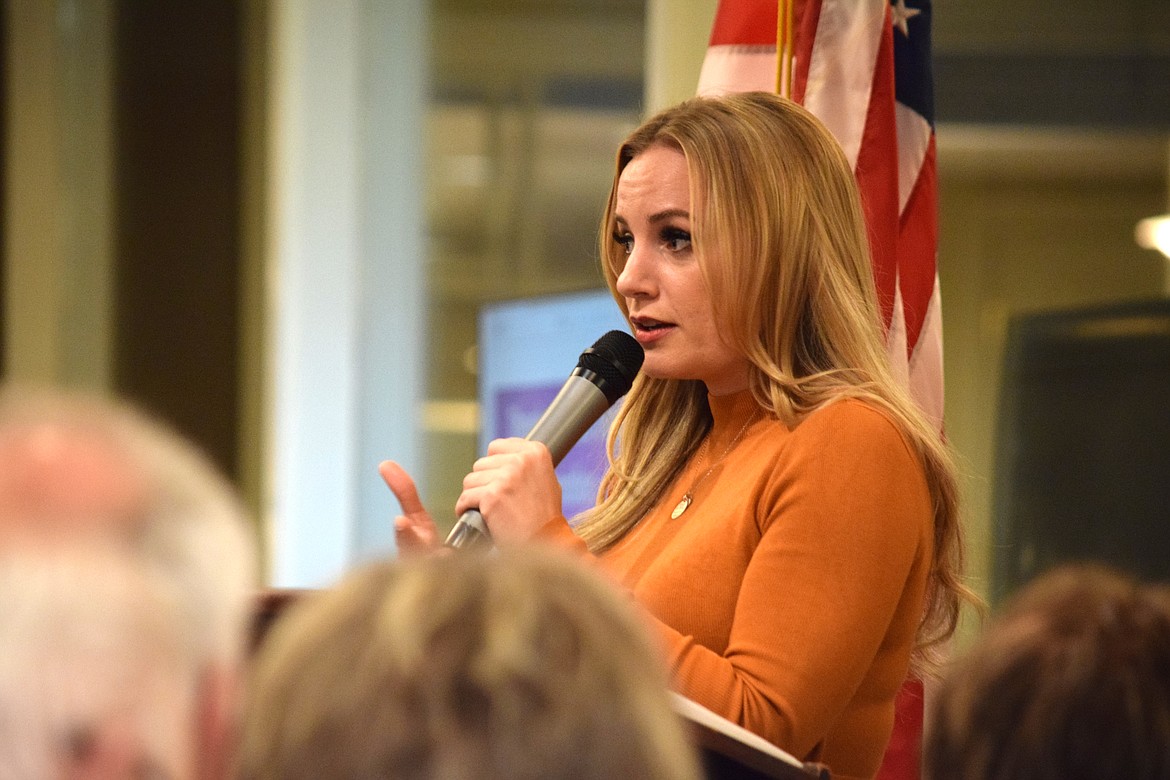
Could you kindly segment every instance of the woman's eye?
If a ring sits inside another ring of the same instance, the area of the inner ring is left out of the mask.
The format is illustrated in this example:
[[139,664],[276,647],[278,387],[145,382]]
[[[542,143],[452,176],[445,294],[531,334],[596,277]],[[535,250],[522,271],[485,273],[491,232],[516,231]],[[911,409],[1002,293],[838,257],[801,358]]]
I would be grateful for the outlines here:
[[613,237],[614,242],[621,246],[625,254],[628,255],[632,252],[633,248],[634,240],[632,235],[615,233]]
[[673,253],[683,252],[691,247],[691,236],[689,232],[675,228],[668,228],[662,232],[661,238],[663,246],[669,251]]

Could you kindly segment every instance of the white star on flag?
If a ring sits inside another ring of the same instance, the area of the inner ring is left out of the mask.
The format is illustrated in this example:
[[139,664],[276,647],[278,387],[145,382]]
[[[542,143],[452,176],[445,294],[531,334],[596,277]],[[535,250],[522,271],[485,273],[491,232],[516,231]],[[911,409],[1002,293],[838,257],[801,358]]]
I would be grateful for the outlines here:
[[892,25],[901,31],[904,36],[909,38],[908,20],[922,12],[916,8],[908,8],[905,4],[905,0],[897,0],[892,4],[891,15]]

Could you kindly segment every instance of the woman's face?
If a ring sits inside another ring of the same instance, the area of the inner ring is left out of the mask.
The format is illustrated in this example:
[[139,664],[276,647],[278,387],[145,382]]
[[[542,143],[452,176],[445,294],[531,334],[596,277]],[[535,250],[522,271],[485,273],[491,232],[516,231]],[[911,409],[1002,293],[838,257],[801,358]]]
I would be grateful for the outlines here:
[[[617,292],[625,298],[634,334],[645,350],[644,373],[654,378],[702,380],[712,394],[719,395],[740,391],[748,386],[748,361],[724,342],[716,325],[710,295],[703,278],[691,242],[691,206],[689,194],[689,176],[684,154],[674,147],[658,145],[645,150],[626,165],[619,178],[616,195],[614,240],[624,249],[627,258],[616,283]],[[708,262],[720,262],[719,254],[706,247]]]

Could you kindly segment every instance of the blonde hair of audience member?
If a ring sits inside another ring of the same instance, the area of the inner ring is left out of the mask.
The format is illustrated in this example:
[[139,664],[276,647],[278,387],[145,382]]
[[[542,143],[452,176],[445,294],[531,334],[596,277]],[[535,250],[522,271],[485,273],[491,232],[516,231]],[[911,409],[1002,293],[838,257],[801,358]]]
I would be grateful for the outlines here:
[[536,549],[489,556],[436,556],[380,563],[347,577],[335,590],[313,597],[279,622],[262,648],[252,686],[241,751],[242,778],[375,777],[424,780],[461,780],[635,777],[662,780],[698,777],[695,756],[670,705],[664,666],[627,601],[595,573],[566,558]]
[[192,718],[196,681],[196,661],[181,641],[182,630],[176,604],[162,597],[153,576],[122,548],[89,543],[82,546],[23,545],[0,552],[0,778],[60,778],[191,777],[194,763]]
[[[935,558],[916,656],[917,666],[930,659],[926,649],[953,634],[962,600],[979,601],[961,582],[962,558],[955,469],[945,443],[890,371],[877,305],[864,220],[853,173],[837,142],[815,117],[791,101],[765,92],[686,100],[649,121],[620,147],[600,241],[603,272],[618,304],[628,316],[625,298],[615,290],[625,259],[614,218],[620,174],[635,157],[653,146],[670,146],[684,153],[691,184],[691,243],[711,296],[717,321],[728,343],[749,358],[751,394],[763,409],[790,425],[827,403],[847,397],[861,398],[887,411],[923,461],[935,509]],[[598,505],[584,514],[578,532],[595,552],[613,545],[656,505],[686,465],[711,425],[704,383],[638,376],[609,435],[612,467],[600,487]]]
[[1087,565],[1065,565],[1026,585],[965,657],[949,671],[936,697],[924,748],[925,776],[934,780],[1087,780],[1101,778],[1164,780],[1170,777],[1170,586],[1143,585],[1111,569]]
[[256,577],[255,548],[251,525],[234,489],[197,447],[131,405],[102,398],[44,388],[8,388],[0,392],[0,534],[69,540],[83,536],[116,540],[137,556],[179,611],[184,643],[200,662],[200,735],[209,742],[198,750],[211,776],[224,772],[213,764],[225,761],[246,641]]

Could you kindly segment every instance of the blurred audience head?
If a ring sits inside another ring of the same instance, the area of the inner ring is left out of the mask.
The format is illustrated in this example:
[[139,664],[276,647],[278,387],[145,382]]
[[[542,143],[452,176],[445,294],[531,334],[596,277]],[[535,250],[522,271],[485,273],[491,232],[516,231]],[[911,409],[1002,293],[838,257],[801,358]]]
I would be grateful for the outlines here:
[[578,779],[633,777],[656,779],[697,777],[696,759],[670,703],[663,662],[627,598],[576,561],[547,551],[527,549],[484,556],[461,554],[382,562],[352,573],[333,589],[308,597],[277,622],[261,648],[253,679],[240,755],[242,778],[374,777],[417,780]]
[[72,778],[191,777],[194,764],[194,732],[191,721],[196,693],[196,661],[182,642],[179,611],[153,580],[154,576],[120,546],[65,545],[10,548],[0,552],[0,778]]
[[255,583],[254,532],[234,489],[202,453],[175,432],[126,403],[64,391],[8,387],[0,392],[0,550],[86,545],[120,547],[145,576],[156,598],[173,606],[177,641],[197,666],[196,720],[202,776],[218,776],[227,770],[211,766],[226,761]]
[[927,777],[931,780],[1074,780],[1115,777],[1139,780],[1170,778],[1170,588],[1139,583],[1115,571],[1091,565],[1066,565],[1042,576],[1023,588],[970,652],[949,671],[935,701],[924,750]]

